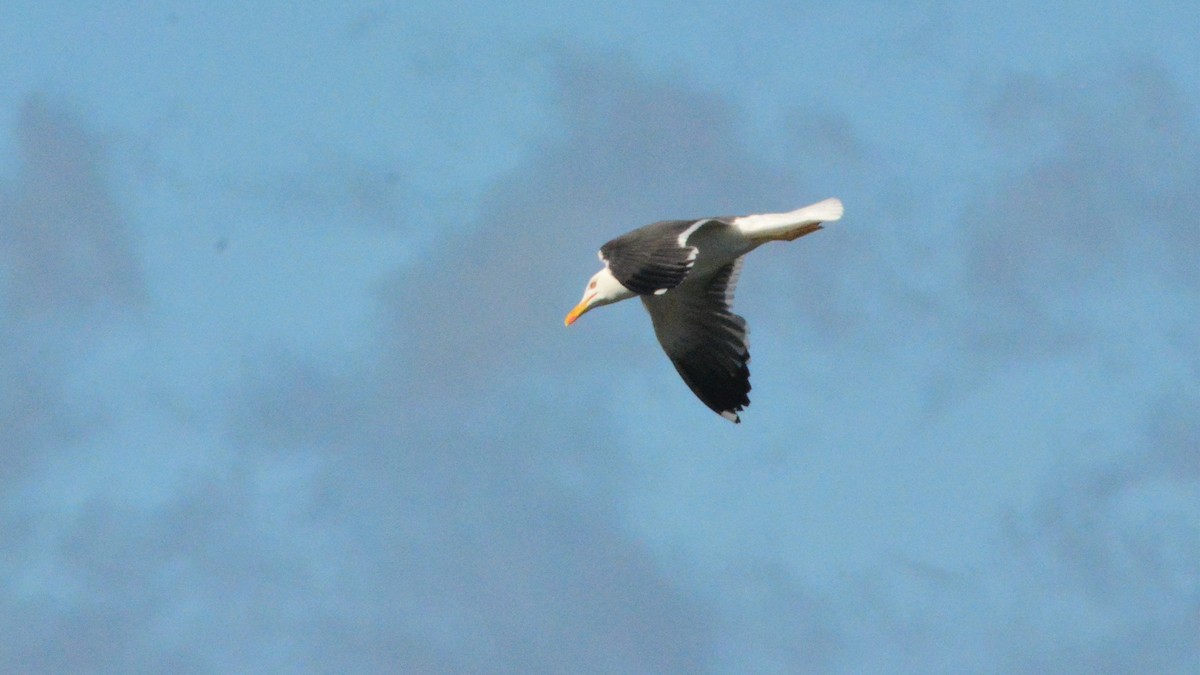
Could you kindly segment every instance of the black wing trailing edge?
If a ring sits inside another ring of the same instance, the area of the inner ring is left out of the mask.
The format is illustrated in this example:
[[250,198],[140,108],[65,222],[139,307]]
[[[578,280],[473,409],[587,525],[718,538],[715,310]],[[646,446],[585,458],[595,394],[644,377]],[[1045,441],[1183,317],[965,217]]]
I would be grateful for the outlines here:
[[662,221],[645,226],[610,241],[600,248],[600,255],[618,281],[635,293],[642,295],[660,295],[682,283],[689,273],[697,255],[695,247],[680,244],[680,236],[697,229],[709,220],[698,220]]

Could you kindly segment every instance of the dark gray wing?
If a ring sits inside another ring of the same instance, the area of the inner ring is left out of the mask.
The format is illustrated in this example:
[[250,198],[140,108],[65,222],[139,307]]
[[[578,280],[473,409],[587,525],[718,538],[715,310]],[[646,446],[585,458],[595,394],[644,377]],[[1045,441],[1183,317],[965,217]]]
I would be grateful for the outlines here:
[[694,264],[698,252],[696,248],[686,243],[689,236],[705,224],[718,221],[712,219],[682,220],[657,222],[632,231],[603,245],[600,250],[600,257],[608,266],[613,275],[628,289],[641,295],[662,294],[683,282]]
[[659,296],[643,296],[643,301],[649,312],[659,341],[681,377],[699,399],[712,410],[735,423],[740,422],[739,412],[749,405],[749,357],[746,322],[743,318],[731,312],[730,307],[743,258],[739,258],[721,268],[707,280],[694,279],[670,292]]

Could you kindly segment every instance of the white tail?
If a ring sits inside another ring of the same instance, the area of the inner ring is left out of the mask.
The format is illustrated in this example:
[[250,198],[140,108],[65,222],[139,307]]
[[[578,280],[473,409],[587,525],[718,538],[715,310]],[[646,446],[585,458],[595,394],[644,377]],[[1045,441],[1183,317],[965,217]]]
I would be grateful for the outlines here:
[[786,213],[767,214],[743,216],[733,219],[732,223],[747,237],[760,240],[792,240],[816,230],[821,223],[836,221],[842,217],[844,209],[841,201],[835,197]]

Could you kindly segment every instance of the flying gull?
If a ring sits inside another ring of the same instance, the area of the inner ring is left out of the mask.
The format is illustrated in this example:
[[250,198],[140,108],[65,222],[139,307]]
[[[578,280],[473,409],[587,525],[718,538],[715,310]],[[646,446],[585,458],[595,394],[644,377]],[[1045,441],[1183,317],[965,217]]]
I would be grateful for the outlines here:
[[739,412],[749,405],[749,358],[746,321],[730,309],[744,256],[769,241],[791,241],[821,229],[821,223],[841,219],[844,205],[833,197],[788,213],[662,221],[636,229],[603,245],[598,254],[605,267],[590,279],[580,303],[564,318],[567,327],[591,309],[639,296],[649,313],[658,340],[686,384],[703,403],[729,421],[740,422]]

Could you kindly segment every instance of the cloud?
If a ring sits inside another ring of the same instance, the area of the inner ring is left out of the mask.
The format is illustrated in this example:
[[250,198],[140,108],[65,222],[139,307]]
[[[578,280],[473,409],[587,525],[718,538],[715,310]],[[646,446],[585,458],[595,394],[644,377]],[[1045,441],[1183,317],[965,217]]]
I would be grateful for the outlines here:
[[[1074,467],[1082,477],[1054,476],[1030,510],[1017,512],[1007,536],[992,540],[977,569],[961,571],[907,558],[902,552],[835,590],[811,588],[761,551],[743,551],[746,564],[715,579],[721,589],[694,590],[662,569],[649,548],[622,526],[620,428],[615,380],[659,357],[643,322],[594,322],[585,337],[561,329],[561,316],[592,269],[594,247],[612,232],[661,216],[736,211],[736,204],[792,199],[794,175],[758,161],[743,149],[728,104],[669,82],[645,80],[610,62],[566,56],[555,65],[567,135],[542,147],[499,185],[469,233],[448,236],[424,263],[399,271],[379,285],[378,350],[367,365],[334,374],[282,357],[237,402],[233,433],[243,451],[319,467],[309,484],[308,525],[332,538],[348,575],[331,583],[339,602],[322,607],[322,634],[348,635],[355,620],[370,627],[358,654],[316,637],[314,652],[331,665],[481,667],[533,670],[600,665],[604,669],[690,670],[751,664],[782,670],[983,669],[1001,663],[1016,670],[1122,667],[1146,662],[1173,668],[1194,654],[1186,562],[1192,530],[1174,526],[1147,530],[1146,508],[1164,509],[1175,523],[1189,508],[1190,478],[1140,467],[1141,446],[1123,449],[1134,465]],[[961,324],[980,333],[1010,330],[1018,354],[1040,341],[1091,329],[1056,323],[1054,293],[1086,287],[1107,267],[1135,280],[1156,251],[1188,243],[1188,231],[1170,222],[1142,246],[1108,209],[1121,200],[1085,184],[1091,179],[1126,190],[1131,204],[1145,204],[1157,181],[1120,181],[1086,158],[1120,156],[1144,139],[1133,133],[1090,146],[1085,134],[1009,178],[1000,189],[1014,209],[1039,214],[1037,225],[976,206],[964,218],[966,273],[933,300],[950,307],[958,293],[979,303],[984,313]],[[938,348],[962,366],[998,367],[1003,347],[959,351],[948,332]],[[1103,102],[1062,119],[1061,139],[1075,138],[1070,128],[1105,118]],[[1170,447],[1183,446],[1192,432],[1177,410],[1165,413]],[[1170,450],[1159,466],[1190,466],[1190,455]],[[1124,242],[1088,247],[1089,231]],[[910,300],[903,293],[882,298],[888,312]],[[820,263],[835,271],[855,260],[848,255]],[[982,188],[976,205],[1005,201]],[[1051,359],[1069,346],[1062,342],[1040,352]],[[1180,604],[1159,602],[1175,590],[1186,594]],[[1062,181],[1045,182],[1045,170],[1066,172]],[[992,264],[989,255],[1001,255],[1014,267]],[[855,145],[847,130],[837,143]],[[1139,633],[1143,621],[1159,630]],[[1169,497],[1145,500],[1162,489]]]
[[[1009,509],[1002,529],[977,552],[977,563],[958,570],[911,558],[899,552],[859,571],[848,571],[844,581],[821,597],[796,605],[827,609],[825,629],[838,628],[823,640],[797,630],[793,641],[818,646],[836,645],[828,662],[815,669],[824,672],[974,672],[978,671],[1090,673],[1143,671],[1187,672],[1200,650],[1200,580],[1193,561],[1200,555],[1200,532],[1194,516],[1200,509],[1200,482],[1191,468],[1197,459],[1195,440],[1200,427],[1182,407],[1195,403],[1194,396],[1184,396],[1147,409],[1141,431],[1108,463],[1097,462],[1091,454],[1109,454],[1109,448],[1077,447],[1078,462],[1066,462],[1042,481],[1038,497],[1027,507]],[[803,582],[783,576],[776,579],[774,594],[804,593]],[[807,671],[812,660],[796,655],[780,671]]]
[[1114,295],[1116,283],[1128,286],[1154,277],[1192,293],[1200,283],[1194,252],[1200,248],[1200,232],[1193,223],[1200,199],[1193,187],[1200,181],[1200,142],[1195,115],[1177,86],[1158,67],[1138,66],[1082,77],[1073,74],[1056,80],[1012,77],[986,109],[986,118],[1003,142],[1023,144],[1029,139],[1046,151],[996,189],[982,190],[968,211],[963,230],[969,234],[965,280],[983,323],[972,328],[985,338],[979,344],[1056,351],[1078,344],[1079,316],[1060,319],[1064,303],[1090,303],[1089,297]]
[[16,132],[21,161],[16,179],[0,203],[0,249],[7,260],[3,300],[8,316],[29,317],[59,312],[69,316],[104,307],[121,310],[134,307],[144,300],[141,276],[124,218],[105,182],[101,146],[69,110],[36,97],[26,100],[18,117]]
[[[233,434],[243,448],[280,457],[305,457],[323,467],[312,488],[316,518],[332,531],[346,529],[341,555],[371,572],[359,582],[373,584],[369,596],[357,586],[338,594],[350,611],[326,622],[334,634],[346,634],[341,622],[368,620],[381,637],[432,644],[436,660],[454,657],[467,668],[486,663],[513,670],[571,669],[693,671],[713,662],[717,623],[710,619],[712,598],[693,595],[662,571],[651,552],[622,525],[619,481],[624,465],[615,430],[621,416],[614,376],[662,358],[643,317],[633,308],[637,345],[625,338],[628,322],[593,322],[585,332],[563,330],[560,319],[594,269],[598,244],[623,230],[658,218],[744,211],[751,203],[795,207],[797,177],[751,155],[739,138],[735,112],[724,100],[674,83],[640,78],[618,62],[558,53],[553,66],[566,136],[549,140],[497,185],[470,231],[445,237],[430,257],[379,284],[378,350],[361,369],[332,374],[291,358],[279,358],[257,374],[236,405]],[[781,632],[771,648],[788,650]]]
[[[14,131],[20,156],[13,178],[0,186],[0,259],[4,261],[0,284],[0,375],[6,386],[0,389],[0,451],[4,465],[4,514],[0,524],[0,554],[9,583],[1,594],[0,665],[4,670],[46,672],[84,669],[116,657],[135,634],[145,607],[135,596],[111,595],[100,601],[74,596],[70,583],[43,596],[29,590],[54,573],[41,567],[59,552],[43,550],[57,523],[41,509],[64,495],[38,490],[39,469],[57,466],[66,452],[103,430],[95,410],[73,404],[72,373],[83,367],[112,327],[144,310],[147,293],[126,218],[107,182],[108,166],[101,142],[68,107],[33,95],[22,104]],[[108,564],[102,586],[121,578],[130,589],[125,567]],[[54,656],[40,649],[54,643]],[[99,402],[100,396],[88,395],[87,402]]]
[[[1013,77],[991,98],[985,120],[1000,142],[1019,144],[1012,154],[1025,157],[1018,169],[979,189],[960,226],[965,246],[961,278],[933,297],[944,307],[967,307],[966,311],[947,311],[938,320],[962,328],[961,342],[940,369],[972,374],[971,388],[986,391],[1007,380],[1005,372],[1015,359],[1040,364],[1044,373],[1071,372],[1065,381],[1032,382],[1024,396],[1060,401],[1064,408],[1038,433],[1059,466],[1041,484],[1038,497],[1029,508],[1012,507],[1004,530],[970,571],[948,570],[900,557],[858,577],[859,594],[846,596],[839,609],[863,620],[845,632],[847,670],[1001,670],[1017,672],[1186,671],[1200,653],[1200,586],[1192,562],[1200,553],[1197,423],[1194,416],[1196,359],[1183,345],[1200,337],[1189,299],[1196,293],[1195,252],[1200,249],[1193,186],[1200,181],[1198,120],[1175,83],[1154,67],[1138,66],[1052,78]],[[1095,408],[1082,431],[1068,419],[1097,398],[1092,379],[1075,371],[1107,373],[1101,384],[1119,396],[1112,409]],[[1134,410],[1135,430],[1119,428],[1124,410]],[[926,421],[940,429],[954,420]],[[960,381],[953,400],[965,399]],[[1030,452],[1014,445],[1005,452]]]
[[[471,234],[446,239],[435,256],[379,285],[378,351],[338,372],[281,354],[250,370],[229,406],[228,430],[212,439],[204,467],[157,503],[99,496],[58,524],[53,560],[72,589],[61,605],[32,623],[39,648],[9,655],[70,670],[87,653],[102,667],[135,669],[181,659],[223,670],[306,663],[332,670],[493,669],[527,672],[557,669],[672,672],[701,670],[711,659],[715,625],[706,602],[665,574],[648,548],[624,528],[610,482],[622,469],[611,435],[615,409],[605,404],[603,360],[563,371],[580,345],[570,343],[560,319],[595,264],[594,251],[605,237],[688,204],[721,213],[734,201],[785,187],[787,181],[738,151],[731,112],[723,102],[663,83],[646,83],[628,72],[566,57],[558,64],[562,111],[574,131],[564,143],[549,143],[500,185]],[[595,386],[571,390],[534,384],[560,372]],[[107,611],[120,620],[96,622]]]
[[[337,452],[337,468],[324,475],[319,488],[327,519],[363,521],[362,532],[346,550],[374,568],[379,586],[354,614],[377,615],[380,606],[393,607],[396,615],[380,617],[398,632],[438,645],[438,625],[453,626],[453,642],[443,648],[469,664],[491,663],[512,670],[589,667],[611,670],[679,671],[699,668],[711,658],[712,630],[703,599],[690,596],[660,570],[650,552],[623,530],[607,478],[620,472],[620,456],[611,449],[614,407],[605,404],[604,360],[573,363],[579,351],[560,321],[595,264],[594,251],[613,230],[668,215],[673,202],[724,212],[716,201],[785,186],[787,182],[738,149],[732,113],[722,102],[662,83],[647,83],[624,70],[566,56],[556,66],[569,137],[541,149],[496,188],[479,223],[467,233],[447,239],[435,256],[380,285],[380,348],[368,370],[344,378],[285,363],[237,417],[241,434],[267,446],[311,447],[316,453]],[[556,375],[569,377],[582,388],[556,386]],[[582,486],[562,482],[566,475],[585,475]],[[636,359],[662,358],[654,350]],[[631,368],[627,354],[616,368]]]
[[0,185],[0,363],[0,374],[8,385],[0,389],[0,449],[10,478],[22,475],[38,458],[81,436],[91,422],[63,402],[66,374],[90,350],[115,318],[143,308],[146,292],[126,220],[107,182],[105,161],[100,142],[67,107],[33,95],[22,104],[14,131],[20,156],[12,179]]

